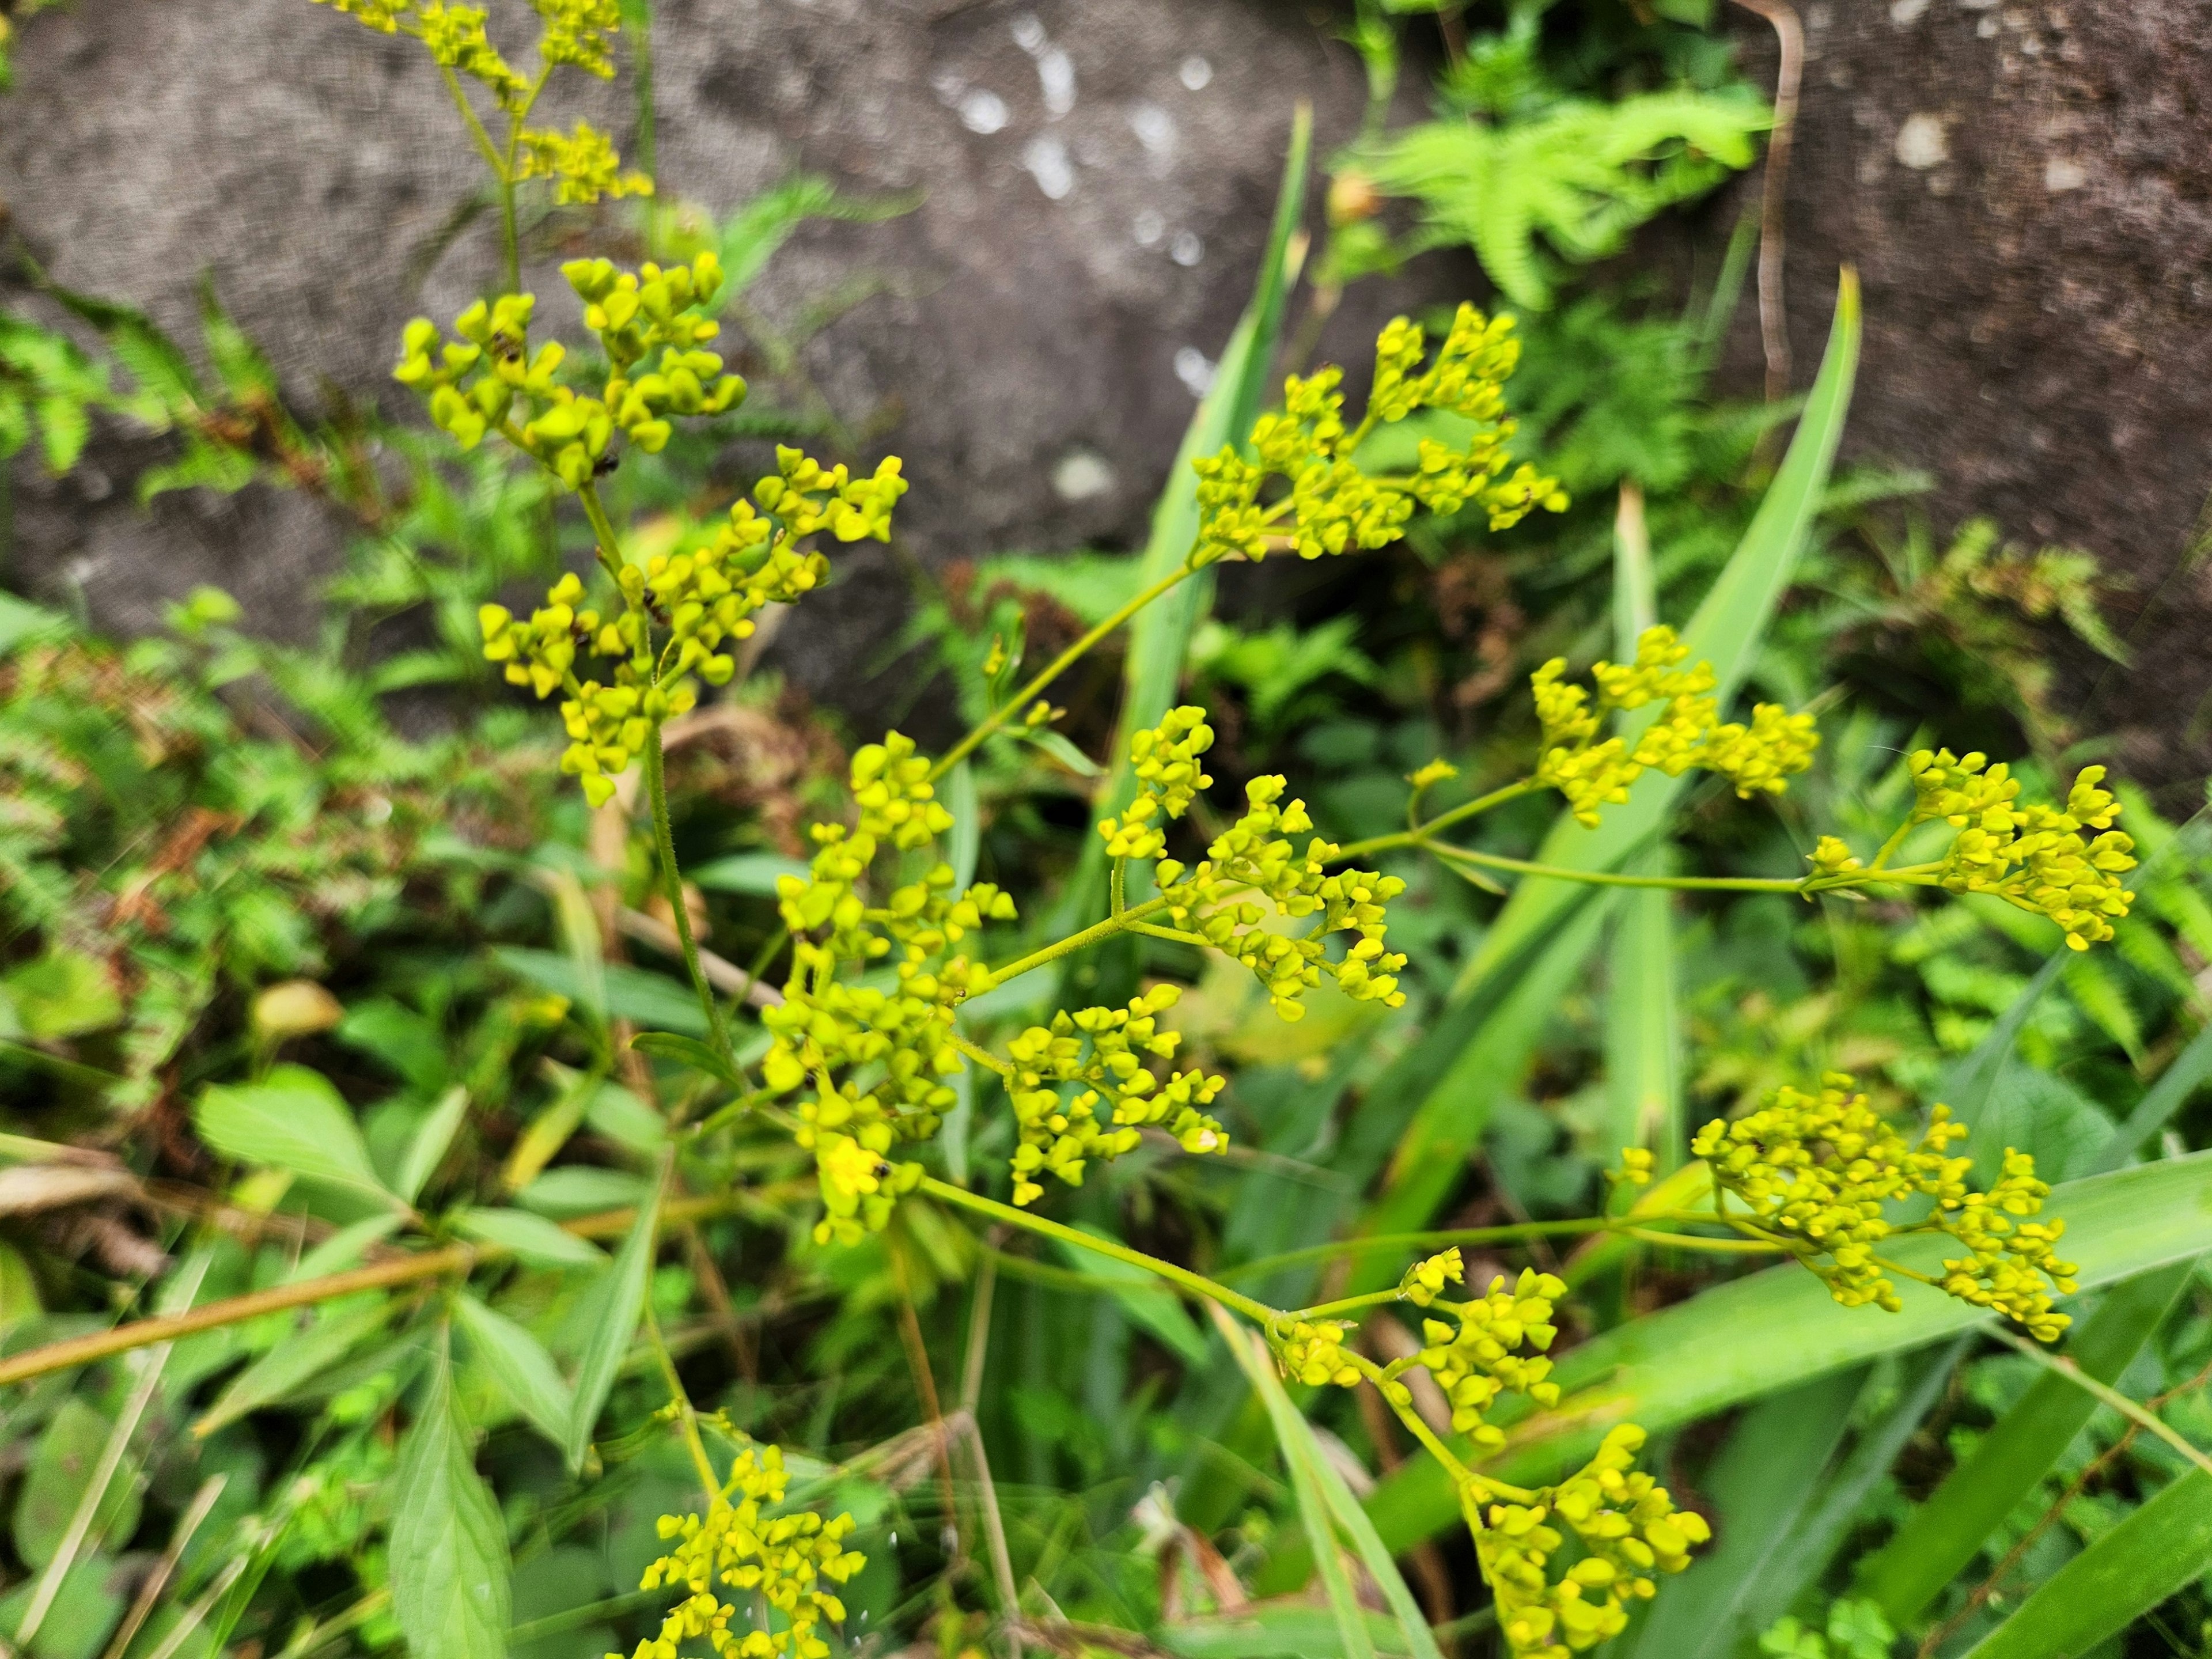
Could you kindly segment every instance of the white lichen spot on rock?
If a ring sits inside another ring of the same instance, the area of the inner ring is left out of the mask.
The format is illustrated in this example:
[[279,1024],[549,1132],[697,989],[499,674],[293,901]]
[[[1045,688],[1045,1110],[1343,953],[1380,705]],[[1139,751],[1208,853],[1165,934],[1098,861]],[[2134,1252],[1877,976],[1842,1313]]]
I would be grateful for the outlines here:
[[1073,502],[1094,499],[1112,493],[1117,482],[1116,474],[1105,459],[1090,448],[1079,447],[1067,451],[1053,467],[1050,482],[1054,493],[1064,501]]
[[2087,169],[2077,161],[2065,157],[2053,156],[2046,160],[2044,181],[2046,191],[2054,194],[2081,188],[2087,182]]
[[1899,129],[1893,146],[1897,161],[1909,168],[1923,171],[1938,166],[1950,158],[1943,119],[1936,115],[1920,112],[1909,117]]

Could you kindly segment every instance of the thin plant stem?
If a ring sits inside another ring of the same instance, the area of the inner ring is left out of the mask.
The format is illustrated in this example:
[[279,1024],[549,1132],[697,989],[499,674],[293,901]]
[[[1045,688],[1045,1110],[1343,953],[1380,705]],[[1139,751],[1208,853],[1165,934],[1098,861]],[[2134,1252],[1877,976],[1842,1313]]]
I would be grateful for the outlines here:
[[1159,896],[1108,917],[1079,932],[1033,952],[1000,968],[988,970],[988,980],[978,990],[993,988],[1051,962],[1131,928],[1146,917],[1163,911],[1169,902],[1164,896]]
[[1014,1069],[1011,1062],[1002,1060],[955,1030],[948,1030],[945,1035],[951,1045],[961,1053],[979,1064],[1003,1077],[1010,1078]]
[[723,1502],[722,1484],[708,1454],[697,1426],[696,1413],[658,1325],[648,1299],[642,1313],[641,1324],[671,1395],[684,1443],[690,1455],[709,1508]]
[[918,1188],[945,1201],[988,1217],[992,1219],[1132,1265],[1265,1325],[1282,1318],[1281,1311],[1236,1292],[1200,1274],[1108,1239],[1101,1238],[927,1176]]
[[[704,973],[685,902],[680,870],[674,850],[665,775],[665,757],[659,724],[650,726],[642,758],[644,780],[650,807],[664,895],[671,908],[672,921],[686,971],[708,1024],[713,1047],[720,1057],[734,1066],[734,1056],[717,995]],[[617,537],[594,487],[588,483],[576,494],[598,541],[603,562],[614,560],[617,546]]]
[[973,729],[933,764],[927,776],[933,782],[970,753],[1018,710],[1025,710],[1043,690],[1097,645],[1152,602],[1197,573],[1197,568],[1187,560],[1166,577],[1147,587],[1073,642],[1002,705]]
[[[368,1290],[388,1288],[465,1273],[477,1265],[506,1259],[512,1253],[489,1243],[447,1247],[208,1304],[185,1314],[149,1317],[100,1332],[49,1344],[0,1360],[0,1387],[212,1329]],[[762,1196],[754,1190],[735,1190],[674,1201],[663,1206],[659,1224],[663,1231],[694,1220],[735,1212]],[[638,1213],[633,1206],[562,1223],[564,1231],[583,1238],[614,1237],[626,1232]]]
[[1999,1325],[1990,1333],[1999,1340],[2078,1387],[2164,1442],[2200,1469],[2212,1475],[2212,1457],[2175,1431],[2161,1419],[2126,1395],[2089,1376],[2068,1356],[2050,1353],[2032,1340]]
[[1350,858],[1401,847],[1423,845],[1442,830],[1544,787],[1533,779],[1526,779],[1503,787],[1443,812],[1409,830],[1370,838],[1340,848],[1338,858]]
[[519,240],[514,187],[509,158],[504,156],[477,114],[453,68],[441,63],[439,70],[471,136],[491,173],[501,210],[505,294],[520,293]]
[[152,1612],[173,1577],[187,1547],[229,1482],[228,1474],[211,1474],[202,1485],[175,1527],[160,1562],[142,1586],[128,1615],[106,1649],[102,1659],[121,1659]]

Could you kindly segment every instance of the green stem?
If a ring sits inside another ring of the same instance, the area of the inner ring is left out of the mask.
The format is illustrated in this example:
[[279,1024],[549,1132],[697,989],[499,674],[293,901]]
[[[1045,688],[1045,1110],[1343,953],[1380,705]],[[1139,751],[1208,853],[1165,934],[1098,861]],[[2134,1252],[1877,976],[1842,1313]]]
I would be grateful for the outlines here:
[[994,1055],[986,1049],[961,1035],[956,1030],[946,1033],[947,1040],[962,1054],[1004,1078],[1011,1078],[1014,1068],[1011,1063]]
[[644,777],[649,799],[665,896],[670,904],[683,959],[709,1030],[711,1041],[717,1054],[735,1067],[735,1059],[716,995],[703,974],[684,899],[680,871],[675,854],[665,789],[664,761],[659,726],[650,726],[644,755]]
[[684,1438],[700,1479],[703,1492],[710,1508],[722,1501],[721,1484],[705,1448],[697,1427],[696,1413],[659,1330],[647,1298],[641,1322],[672,1396]]
[[977,988],[976,994],[992,988],[1073,952],[1133,927],[1146,916],[1159,913],[1169,902],[1164,896],[1159,896],[1105,919],[1079,932],[996,969],[988,969],[985,982]]
[[1351,1238],[1255,1259],[1221,1270],[1224,1278],[1258,1277],[1341,1255],[1428,1250],[1446,1246],[1517,1242],[1529,1238],[1593,1234],[1612,1231],[1613,1222],[1602,1217],[1560,1221],[1525,1223],[1490,1227],[1368,1236]]
[[920,1190],[997,1221],[1132,1265],[1249,1318],[1265,1328],[1284,1316],[1280,1311],[1232,1291],[1204,1276],[1115,1242],[1091,1235],[927,1176],[920,1183]]
[[1870,872],[1884,870],[1888,860],[1899,848],[1916,824],[1916,820],[1908,815],[1878,851],[1869,867]]
[[933,764],[928,775],[933,782],[972,751],[1018,711],[1024,710],[1065,671],[1147,605],[1197,573],[1188,560],[1168,576],[1148,586],[1076,641]]
[[511,156],[503,156],[471,106],[456,73],[450,65],[440,64],[440,72],[472,139],[491,172],[501,212],[503,264],[506,294],[520,293],[519,242]]
[[1406,831],[1374,837],[1341,848],[1336,856],[1340,859],[1364,856],[1370,853],[1405,847],[1425,846],[1441,830],[1544,787],[1533,779],[1524,779],[1462,804]]
[[1394,1286],[1387,1290],[1376,1291],[1296,1310],[1288,1315],[1290,1318],[1307,1321],[1330,1317],[1370,1307],[1398,1302],[1405,1298],[1400,1287]]
[[1510,871],[1528,876],[1577,881],[1589,884],[1649,889],[1790,893],[1802,895],[1812,890],[1807,878],[1706,878],[1628,875],[1559,866],[1454,847],[1430,846],[1427,849],[1437,856],[1485,867]]
[[2048,1352],[2039,1345],[2000,1325],[1990,1332],[1996,1339],[2080,1388],[2160,1439],[2203,1471],[2212,1474],[2212,1457],[2173,1430],[2149,1409],[2085,1373],[2071,1358]]

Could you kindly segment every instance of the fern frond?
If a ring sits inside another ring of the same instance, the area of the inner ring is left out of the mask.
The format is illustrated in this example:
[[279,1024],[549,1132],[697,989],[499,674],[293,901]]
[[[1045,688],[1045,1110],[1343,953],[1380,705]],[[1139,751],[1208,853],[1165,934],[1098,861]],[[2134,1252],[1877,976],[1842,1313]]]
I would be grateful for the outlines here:
[[1632,230],[1668,206],[1701,193],[1754,158],[1754,137],[1771,124],[1768,111],[1741,96],[1676,90],[1638,95],[1613,104],[1572,100],[1529,119],[1499,125],[1438,121],[1387,137],[1362,157],[1362,165],[1379,189],[1420,199],[1433,228],[1471,245],[1498,288],[1530,310],[1549,307],[1553,285],[1536,237],[1571,261],[1585,262],[1616,252]]

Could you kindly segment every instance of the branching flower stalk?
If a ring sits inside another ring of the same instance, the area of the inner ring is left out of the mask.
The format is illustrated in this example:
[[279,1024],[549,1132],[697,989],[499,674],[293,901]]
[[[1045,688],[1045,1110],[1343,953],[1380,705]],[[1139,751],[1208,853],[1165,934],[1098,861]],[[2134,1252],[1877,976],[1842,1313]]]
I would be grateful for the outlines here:
[[[1620,876],[1508,859],[1443,838],[1511,799],[1552,790],[1592,824],[1648,770],[1714,772],[1746,798],[1783,793],[1819,743],[1809,716],[1759,704],[1745,724],[1723,721],[1711,675],[1665,627],[1646,631],[1631,663],[1593,665],[1585,687],[1554,660],[1532,677],[1543,741],[1527,776],[1425,817],[1425,794],[1455,775],[1442,760],[1413,775],[1406,831],[1344,847],[1326,841],[1283,776],[1249,780],[1240,813],[1201,847],[1170,850],[1210,778],[1207,712],[1182,707],[1132,740],[1135,799],[1097,825],[1118,878],[1104,918],[990,966],[985,935],[1017,918],[1013,897],[988,882],[960,886],[937,853],[956,826],[934,781],[1017,719],[1040,726],[1058,715],[1042,695],[1083,653],[1188,575],[1223,558],[1332,557],[1390,544],[1416,511],[1481,510],[1495,527],[1564,501],[1553,481],[1510,459],[1501,389],[1516,356],[1509,324],[1463,307],[1437,353],[1404,320],[1383,331],[1367,411],[1347,424],[1334,368],[1286,385],[1285,403],[1236,447],[1199,462],[1200,529],[1182,567],[1090,631],[935,763],[896,732],[852,757],[850,818],[814,826],[815,858],[777,890],[791,957],[756,1090],[739,1086],[721,1010],[701,969],[670,832],[659,727],[735,675],[734,653],[763,605],[798,600],[829,574],[815,538],[886,539],[904,482],[896,458],[860,477],[790,449],[714,528],[634,564],[595,489],[626,447],[658,451],[679,418],[726,411],[745,392],[708,345],[721,274],[711,254],[670,269],[579,259],[562,268],[605,355],[605,377],[579,384],[556,341],[531,348],[532,295],[511,294],[467,308],[447,337],[426,319],[409,325],[398,376],[465,448],[495,435],[575,495],[596,538],[594,581],[564,574],[528,617],[484,606],[484,652],[512,683],[559,704],[569,741],[561,764],[596,807],[635,763],[650,804],[659,875],[730,1103],[700,1120],[713,1127],[748,1112],[788,1132],[813,1162],[823,1243],[854,1243],[886,1226],[899,1203],[928,1200],[1113,1259],[1255,1323],[1285,1375],[1314,1386],[1372,1386],[1455,1482],[1512,1655],[1556,1659],[1603,1642],[1707,1534],[1635,1465],[1643,1431],[1619,1425],[1583,1467],[1547,1487],[1518,1488],[1480,1468],[1504,1440],[1489,1413],[1504,1394],[1547,1409],[1559,1279],[1529,1270],[1462,1301],[1460,1243],[1614,1234],[1669,1249],[1794,1258],[1846,1306],[1898,1307],[1894,1279],[1909,1277],[2053,1340],[2067,1323],[2052,1300],[2075,1288],[2030,1158],[2008,1151],[1996,1186],[1976,1192],[1944,1108],[1911,1140],[1835,1075],[1698,1135],[1693,1165],[1618,1215],[1337,1245],[1246,1267],[1255,1271],[1368,1248],[1432,1248],[1391,1291],[1284,1310],[1205,1274],[1052,1221],[1032,1206],[1158,1129],[1195,1155],[1224,1152],[1229,1134],[1208,1110],[1225,1079],[1175,1065],[1176,985],[1153,984],[1122,1006],[1063,1009],[991,1048],[954,1025],[964,1001],[1121,933],[1161,936],[1220,954],[1253,973],[1279,1018],[1296,1021],[1324,976],[1352,1000],[1401,1004],[1388,909],[1405,883],[1367,864],[1378,853],[1428,851],[1449,864],[1574,880],[1813,894],[1891,884],[1991,893],[2057,922],[2076,950],[2108,938],[2130,898],[2120,878],[2135,861],[2099,768],[2082,771],[2063,805],[2023,805],[2006,768],[1933,750],[1910,757],[1915,806],[1869,864],[1824,836],[1797,880]],[[843,1613],[830,1589],[860,1565],[838,1543],[845,1522],[782,1514],[781,1458],[749,1443],[720,1481],[672,1364],[672,1406],[707,1492],[705,1514],[662,1522],[673,1550],[647,1577],[686,1592],[640,1659],[668,1659],[688,1635],[743,1659],[827,1654],[817,1626]],[[1016,1122],[1008,1203],[936,1177],[916,1158],[957,1097],[948,1080],[974,1065],[1000,1079]],[[1463,449],[1424,441],[1413,473],[1370,476],[1354,457],[1370,430],[1430,407],[1473,422]],[[484,1252],[455,1247],[285,1290],[287,1307],[366,1287],[465,1273]],[[1346,1340],[1364,1310],[1398,1302],[1425,1312],[1419,1353],[1378,1366]],[[477,29],[458,9],[354,0],[346,6],[380,27]],[[1419,1365],[1450,1402],[1454,1443],[1419,1419],[1402,1376]],[[1939,1233],[1957,1250],[1930,1274],[1895,1261],[1891,1240]],[[1908,834],[1941,821],[1952,836],[1937,860],[1893,866]],[[81,1341],[8,1360],[9,1379],[94,1357]],[[143,1321],[96,1343],[101,1355],[180,1334],[175,1322]],[[776,1609],[741,1637],[715,1579]],[[267,1292],[199,1311],[194,1330],[269,1312]],[[1650,1182],[1652,1155],[1631,1148],[1613,1179],[1626,1188]],[[542,0],[547,21],[597,14],[593,3]],[[1129,866],[1148,866],[1153,896],[1127,903]]]

